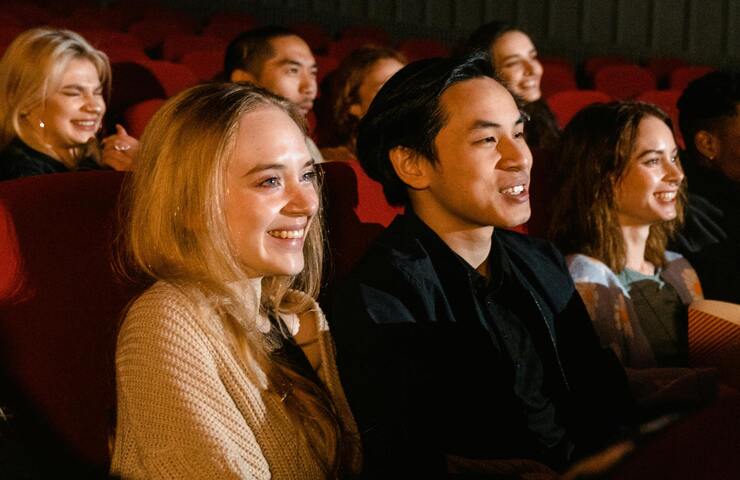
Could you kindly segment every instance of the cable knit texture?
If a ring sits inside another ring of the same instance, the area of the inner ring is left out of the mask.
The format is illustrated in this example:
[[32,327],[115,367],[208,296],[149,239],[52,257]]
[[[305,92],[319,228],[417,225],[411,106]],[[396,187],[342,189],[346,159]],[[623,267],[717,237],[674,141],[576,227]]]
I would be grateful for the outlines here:
[[[265,376],[251,373],[223,339],[224,332],[221,322],[195,301],[171,284],[159,282],[138,298],[129,311],[119,333],[116,357],[118,406],[116,435],[110,473],[129,479],[225,479],[234,478],[257,479],[305,479],[322,477],[319,467],[312,459],[307,445],[300,440],[277,395],[265,390]],[[355,433],[356,428],[340,384],[335,362],[335,354],[327,323],[318,305],[314,302],[312,310],[300,315],[301,321],[317,322],[322,363],[318,373],[331,395],[345,424]],[[358,467],[360,455],[356,453],[354,468]]]

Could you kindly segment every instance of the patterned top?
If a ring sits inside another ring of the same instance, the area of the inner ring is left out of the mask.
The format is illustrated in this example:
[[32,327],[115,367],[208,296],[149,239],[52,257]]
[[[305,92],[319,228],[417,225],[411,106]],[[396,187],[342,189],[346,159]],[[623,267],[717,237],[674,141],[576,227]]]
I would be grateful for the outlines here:
[[[613,349],[625,367],[636,368],[645,368],[658,366],[655,352],[651,346],[651,342],[642,326],[632,297],[615,273],[599,260],[580,254],[566,256],[569,271],[585,304],[603,345]],[[688,305],[694,300],[704,298],[697,274],[685,258],[674,252],[666,251],[665,255],[667,263],[660,273],[660,278],[674,289],[683,304]]]
[[[322,478],[321,470],[310,454],[308,445],[300,440],[277,394],[266,391],[264,374],[252,374],[223,339],[224,327],[209,314],[209,310],[171,284],[159,282],[138,298],[129,311],[119,334],[116,356],[117,390],[117,428],[110,473],[128,479],[229,479],[233,478],[266,479],[270,478],[287,479]],[[356,428],[338,377],[333,346],[326,321],[318,305],[314,302],[314,308],[299,316],[300,321],[316,321],[321,359],[318,375],[330,394],[345,425],[355,433]],[[352,469],[359,470],[359,448]]]

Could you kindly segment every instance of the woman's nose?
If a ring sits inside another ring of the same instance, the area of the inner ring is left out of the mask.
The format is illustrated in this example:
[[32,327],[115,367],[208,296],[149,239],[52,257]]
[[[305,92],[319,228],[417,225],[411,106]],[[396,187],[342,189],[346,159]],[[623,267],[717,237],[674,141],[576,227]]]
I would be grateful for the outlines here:
[[313,183],[298,183],[289,190],[290,198],[284,210],[288,214],[294,215],[311,216],[315,215],[318,209],[319,202],[316,187]]

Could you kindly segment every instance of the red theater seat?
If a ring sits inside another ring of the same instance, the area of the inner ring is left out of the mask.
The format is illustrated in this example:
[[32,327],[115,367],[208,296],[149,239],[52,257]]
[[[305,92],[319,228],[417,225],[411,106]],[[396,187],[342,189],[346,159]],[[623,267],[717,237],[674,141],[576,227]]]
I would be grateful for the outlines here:
[[574,115],[583,108],[594,103],[599,103],[608,102],[613,99],[606,93],[594,90],[570,90],[558,92],[547,99],[548,104],[555,115],[561,128],[564,128]]
[[596,73],[594,79],[594,83],[595,89],[604,92],[617,99],[631,99],[643,92],[656,89],[657,83],[655,77],[651,71],[638,65],[627,64],[623,65],[607,65],[599,69]]
[[162,51],[164,60],[176,62],[181,60],[182,57],[189,52],[202,51],[214,52],[220,54],[222,62],[228,42],[224,38],[217,36],[176,33],[169,35],[165,38]]
[[136,138],[140,138],[145,128],[153,116],[166,101],[163,99],[149,99],[134,105],[125,110],[123,116],[123,120],[129,134]]
[[609,65],[620,65],[633,63],[621,55],[598,55],[587,58],[584,62],[584,71],[589,80],[593,80],[597,72],[603,67]]
[[41,478],[104,478],[108,469],[108,437],[114,424],[115,407],[114,358],[115,337],[122,310],[134,294],[118,278],[112,268],[112,253],[116,232],[116,208],[123,174],[109,171],[41,175],[0,183],[0,350],[0,404],[7,410],[9,426],[15,431],[24,451],[45,474]]
[[568,90],[577,90],[577,84],[574,71],[571,65],[560,63],[547,63],[543,62],[543,75],[541,81],[541,89],[543,97],[547,98],[558,92]]
[[690,82],[716,70],[712,67],[699,65],[690,65],[688,66],[680,67],[674,70],[670,75],[669,85],[670,89],[683,91]]
[[181,64],[165,61],[150,60],[142,64],[151,71],[157,79],[163,88],[166,97],[170,97],[192,86],[198,84],[198,79],[188,66]]
[[652,58],[647,61],[646,68],[652,71],[656,78],[657,79],[659,88],[664,88],[668,83],[670,75],[674,70],[687,65],[687,61],[677,58],[667,57],[665,58]]
[[327,163],[319,164],[324,174],[324,188],[326,203],[326,220],[328,235],[330,258],[330,268],[327,274],[329,284],[347,274],[364,253],[373,240],[388,226],[396,215],[403,211],[400,207],[391,206],[387,203],[380,184],[368,177],[356,161]]
[[160,46],[167,36],[173,34],[193,34],[198,25],[186,18],[166,16],[162,18],[145,18],[134,23],[130,26],[128,32],[138,37],[143,43],[146,49],[151,49]]
[[224,51],[199,50],[186,53],[179,62],[189,67],[199,80],[205,82],[213,79],[222,72],[224,60]]

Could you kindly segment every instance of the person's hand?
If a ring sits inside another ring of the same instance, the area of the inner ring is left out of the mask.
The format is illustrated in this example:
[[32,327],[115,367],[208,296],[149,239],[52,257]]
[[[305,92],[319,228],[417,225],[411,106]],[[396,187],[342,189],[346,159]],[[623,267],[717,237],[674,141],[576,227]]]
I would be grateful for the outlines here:
[[103,147],[102,160],[103,164],[119,171],[129,171],[133,170],[135,163],[135,159],[139,146],[139,141],[128,134],[123,126],[116,124],[116,133],[107,137],[103,141]]

